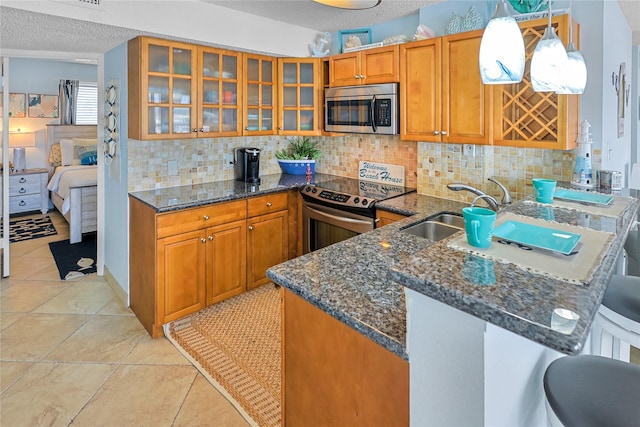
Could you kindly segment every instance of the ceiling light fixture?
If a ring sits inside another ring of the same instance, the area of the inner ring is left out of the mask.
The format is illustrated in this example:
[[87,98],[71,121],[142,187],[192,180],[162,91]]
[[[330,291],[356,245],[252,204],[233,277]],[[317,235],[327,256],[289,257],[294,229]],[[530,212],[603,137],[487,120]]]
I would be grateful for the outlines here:
[[542,37],[537,44],[532,57],[530,71],[532,87],[535,92],[554,92],[564,90],[564,82],[565,71],[568,67],[568,58],[567,53],[563,44],[556,34],[554,29],[551,24],[552,20],[551,2],[549,2],[548,21],[548,25]]
[[481,77],[484,84],[504,84],[517,83],[521,81],[524,73],[525,59],[525,51],[522,33],[517,23],[507,10],[504,0],[500,0],[497,5],[494,14],[486,26],[481,42],[479,54],[479,64]]
[[573,32],[573,27],[571,18],[572,6],[572,1],[570,1],[569,8],[569,42],[567,45],[566,49],[568,60],[568,65],[563,71],[564,88],[555,92],[559,94],[582,94],[586,86],[587,76],[587,71],[585,62],[582,54],[578,51],[573,42],[572,36]]
[[366,9],[372,8],[378,6],[382,0],[312,0],[318,3],[332,7],[357,10]]

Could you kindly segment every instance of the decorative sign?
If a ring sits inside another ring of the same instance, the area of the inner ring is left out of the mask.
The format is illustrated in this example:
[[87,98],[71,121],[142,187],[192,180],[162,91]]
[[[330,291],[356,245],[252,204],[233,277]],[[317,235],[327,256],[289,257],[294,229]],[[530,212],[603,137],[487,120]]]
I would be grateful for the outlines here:
[[404,186],[405,170],[404,166],[386,164],[363,161],[359,161],[359,172],[358,176],[360,180],[383,183],[398,186]]

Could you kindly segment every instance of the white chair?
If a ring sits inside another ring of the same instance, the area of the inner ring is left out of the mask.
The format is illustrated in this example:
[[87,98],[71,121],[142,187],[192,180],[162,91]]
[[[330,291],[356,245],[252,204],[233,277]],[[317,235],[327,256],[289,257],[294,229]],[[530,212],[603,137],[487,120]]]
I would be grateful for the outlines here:
[[553,361],[546,369],[543,382],[548,423],[554,427],[570,427],[574,426],[585,427],[625,427],[638,426],[640,422],[640,366],[635,365],[600,356],[580,355],[562,357]]
[[591,339],[591,353],[628,362],[630,361],[630,345],[640,348],[640,277],[634,276],[623,276],[615,275],[611,280],[592,326]]

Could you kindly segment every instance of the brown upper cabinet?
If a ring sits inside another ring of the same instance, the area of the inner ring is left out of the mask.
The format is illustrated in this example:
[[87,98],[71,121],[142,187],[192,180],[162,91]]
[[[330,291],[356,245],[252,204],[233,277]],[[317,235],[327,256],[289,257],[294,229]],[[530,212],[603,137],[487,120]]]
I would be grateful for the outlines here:
[[273,57],[253,54],[244,54],[244,78],[243,76],[245,94],[244,107],[245,114],[244,119],[244,128],[243,135],[273,135],[276,133],[277,111],[276,112],[277,100],[276,80],[277,78],[277,59]]
[[401,105],[401,139],[422,141],[456,143],[491,144],[490,112],[491,88],[482,83],[478,65],[479,48],[483,30],[479,30],[404,44],[400,47]]
[[[494,85],[493,90],[493,143],[497,145],[564,150],[575,148],[579,118],[579,95],[558,95],[553,92],[534,92],[530,81],[530,61],[538,41],[544,33],[547,23],[547,18],[519,23],[525,41],[526,61],[525,72],[522,82],[509,85]],[[574,21],[569,22],[569,15],[561,15],[552,18],[552,23],[560,39],[566,44],[569,37],[569,25],[573,25],[574,44],[579,48],[579,25]]]
[[240,53],[183,43],[145,37],[139,37],[130,41],[128,45],[128,73],[129,95],[128,100],[129,136],[138,139],[156,139],[189,138],[212,136],[235,136],[240,134],[238,121],[241,97],[241,88],[238,81],[241,76]]
[[329,61],[330,76],[329,83],[331,87],[371,84],[399,82],[399,63],[398,61],[399,49],[398,45],[393,45],[330,56]]
[[321,130],[322,97],[323,93],[322,78],[322,62],[320,58],[278,58],[279,109],[279,119],[278,134],[283,135],[319,135]]

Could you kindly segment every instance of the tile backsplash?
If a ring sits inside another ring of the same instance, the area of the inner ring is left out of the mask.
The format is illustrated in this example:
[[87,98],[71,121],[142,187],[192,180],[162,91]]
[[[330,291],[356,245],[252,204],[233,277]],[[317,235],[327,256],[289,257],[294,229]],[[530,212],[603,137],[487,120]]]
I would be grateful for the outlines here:
[[[473,195],[467,192],[452,192],[446,188],[446,183],[459,182],[474,186],[496,197],[502,196],[498,187],[486,179],[493,176],[507,187],[515,201],[532,193],[531,177],[544,177],[567,181],[571,180],[573,168],[573,151],[566,151],[486,146],[474,146],[473,153],[465,153],[461,144],[450,144],[401,141],[398,136],[351,135],[315,138],[320,144],[323,154],[316,164],[316,172],[354,178],[358,178],[358,165],[360,160],[401,165],[405,167],[405,179],[407,187],[418,187],[418,193],[471,202]],[[129,192],[234,179],[233,152],[236,147],[255,147],[261,149],[260,172],[263,175],[281,172],[275,157],[275,152],[287,146],[287,138],[282,136],[244,137],[154,141],[128,140]],[[169,175],[169,161],[176,161],[178,168],[177,175]]]

